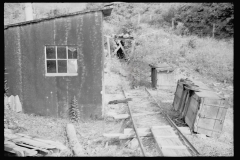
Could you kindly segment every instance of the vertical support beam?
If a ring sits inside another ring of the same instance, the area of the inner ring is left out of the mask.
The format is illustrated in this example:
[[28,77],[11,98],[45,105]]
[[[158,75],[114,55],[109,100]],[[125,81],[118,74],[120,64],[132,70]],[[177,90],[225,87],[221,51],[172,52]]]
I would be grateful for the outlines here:
[[106,36],[107,40],[108,53],[110,58],[111,58],[110,48],[110,44],[109,39],[111,37]]
[[152,88],[155,89],[157,88],[157,71],[155,67],[151,67],[151,78],[152,84]]

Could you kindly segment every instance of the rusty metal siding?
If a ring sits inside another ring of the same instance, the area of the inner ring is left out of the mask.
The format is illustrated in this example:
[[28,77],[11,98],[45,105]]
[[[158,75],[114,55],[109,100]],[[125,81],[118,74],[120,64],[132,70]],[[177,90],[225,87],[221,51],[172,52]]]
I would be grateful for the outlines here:
[[19,95],[20,100],[22,100],[22,77],[21,72],[22,74],[21,68],[22,64],[21,59],[20,40],[20,33],[19,28],[11,28],[7,30],[4,30],[4,45],[5,43],[4,51],[5,53],[4,60],[6,71],[8,74],[5,75],[9,88],[9,94],[12,95]]
[[[101,92],[102,88],[102,74],[103,62],[102,55],[103,51],[102,42],[102,11],[97,12],[92,12],[80,15],[55,19],[27,25],[20,27],[14,27],[5,30],[5,65],[9,73],[7,77],[10,88],[10,94],[18,94],[23,102],[23,108],[26,113],[34,113],[42,115],[58,117],[56,116],[67,117],[67,106],[64,104],[69,104],[74,95],[77,97],[79,104],[83,111],[82,116],[86,118],[92,116],[92,117],[101,116],[102,98]],[[56,77],[45,77],[45,57],[44,46],[49,44],[54,45],[77,45],[78,49],[78,76]]]
[[57,100],[55,95],[56,89],[55,77],[49,78],[45,76],[45,62],[44,47],[45,43],[53,43],[53,35],[51,34],[53,30],[53,24],[50,22],[43,22],[39,24],[34,24],[21,27],[21,37],[22,35],[21,42],[22,42],[21,49],[23,54],[22,56],[23,64],[22,68],[23,84],[23,105],[27,113],[35,113],[41,115],[53,116],[57,117],[57,111],[56,113],[57,108],[56,104]]

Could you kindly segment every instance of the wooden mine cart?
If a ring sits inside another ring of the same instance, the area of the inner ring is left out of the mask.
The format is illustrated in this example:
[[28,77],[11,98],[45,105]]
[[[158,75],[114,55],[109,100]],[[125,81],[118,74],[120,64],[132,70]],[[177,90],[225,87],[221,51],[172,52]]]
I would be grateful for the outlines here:
[[152,88],[155,89],[159,86],[159,87],[166,86],[174,86],[175,81],[174,74],[173,75],[174,68],[171,66],[167,64],[162,64],[154,65],[150,64],[149,66],[151,67],[151,76]]
[[221,133],[225,117],[227,110],[226,100],[210,90],[207,86],[200,82],[195,81],[191,81],[184,79],[178,80],[178,82],[175,94],[173,105],[174,110],[179,112],[181,118],[185,121],[192,131],[199,133],[205,134],[209,136],[217,136]]
[[226,104],[226,100],[215,93],[210,91],[204,90],[202,90],[198,92],[194,92],[192,96],[189,99],[188,105],[186,105],[186,114],[184,118],[189,127],[195,132],[205,134],[209,136],[219,136],[222,130],[226,113],[228,108]]

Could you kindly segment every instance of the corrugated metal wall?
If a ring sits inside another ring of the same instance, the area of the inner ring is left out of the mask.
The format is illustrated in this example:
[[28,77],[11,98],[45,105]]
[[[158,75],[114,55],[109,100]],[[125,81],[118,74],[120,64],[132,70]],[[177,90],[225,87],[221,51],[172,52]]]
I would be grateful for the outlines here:
[[[23,104],[24,113],[33,113],[50,116],[61,117],[67,117],[67,106],[64,106],[64,103],[69,104],[74,95],[77,97],[79,104],[83,111],[81,115],[86,118],[92,116],[94,117],[102,115],[102,97],[101,93],[102,89],[103,50],[102,19],[102,11],[97,11],[68,17],[64,17],[55,19],[21,26],[13,27],[4,30],[5,56],[5,66],[7,69],[7,73],[6,77],[8,81],[9,93],[13,95],[19,95],[20,99]],[[78,45],[78,76],[58,77],[45,77],[45,54],[44,49],[45,45]]]

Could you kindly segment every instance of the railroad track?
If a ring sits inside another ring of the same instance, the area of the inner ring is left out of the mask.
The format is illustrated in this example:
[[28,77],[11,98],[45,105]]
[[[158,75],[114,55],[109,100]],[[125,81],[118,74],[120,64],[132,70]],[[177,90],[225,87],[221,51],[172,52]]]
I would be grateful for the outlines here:
[[[145,149],[140,136],[139,129],[142,127],[148,127],[148,129],[150,125],[150,130],[155,140],[156,146],[160,157],[161,156],[197,156],[201,154],[197,151],[194,147],[187,139],[184,135],[178,128],[174,122],[171,119],[168,114],[164,111],[156,100],[151,94],[148,89],[144,88],[146,89],[141,92],[134,92],[134,90],[124,91],[122,88],[122,92],[125,98],[130,98],[133,100],[126,103],[129,111],[130,118],[132,122],[135,133],[143,156],[148,156]],[[155,112],[157,113],[148,118],[144,118],[140,116],[135,117],[134,114],[146,112],[146,111],[151,112]],[[153,99],[154,103],[151,103]]]

